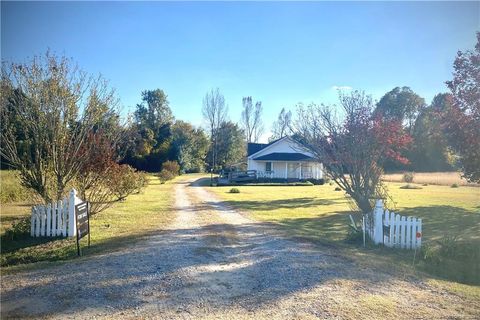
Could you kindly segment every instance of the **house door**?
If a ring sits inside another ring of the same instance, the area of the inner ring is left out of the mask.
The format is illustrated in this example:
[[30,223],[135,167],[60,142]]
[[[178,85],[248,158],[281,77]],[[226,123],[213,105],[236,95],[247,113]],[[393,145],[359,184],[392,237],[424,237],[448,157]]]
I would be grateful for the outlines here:
[[293,163],[289,162],[288,165],[287,177],[290,179],[297,178],[299,177],[298,170],[299,170],[299,166],[297,163]]

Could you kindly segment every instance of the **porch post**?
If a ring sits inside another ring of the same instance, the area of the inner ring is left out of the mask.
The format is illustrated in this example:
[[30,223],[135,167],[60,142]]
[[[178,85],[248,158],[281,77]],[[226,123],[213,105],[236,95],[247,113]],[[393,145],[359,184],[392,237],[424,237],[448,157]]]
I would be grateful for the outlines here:
[[300,178],[299,178],[301,181],[302,177],[302,163],[301,162],[299,163],[300,167]]
[[285,179],[289,178],[288,177],[288,164],[285,160]]

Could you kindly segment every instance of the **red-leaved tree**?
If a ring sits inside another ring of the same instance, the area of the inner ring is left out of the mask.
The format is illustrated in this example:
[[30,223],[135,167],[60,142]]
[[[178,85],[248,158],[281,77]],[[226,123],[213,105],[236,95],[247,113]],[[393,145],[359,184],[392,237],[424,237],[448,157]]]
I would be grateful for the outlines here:
[[453,102],[451,107],[443,113],[443,128],[449,144],[459,158],[464,177],[470,181],[480,183],[480,31],[477,34],[477,43],[473,51],[458,52],[454,64],[453,80],[447,82],[447,85],[451,91],[453,96]]
[[401,156],[401,151],[411,143],[412,139],[404,130],[400,121],[389,120],[378,114],[373,113],[375,106],[370,96],[358,91],[354,91],[350,95],[340,94],[340,104],[345,114],[341,122],[331,108],[326,106],[309,105],[308,112],[301,112],[304,116],[302,131],[302,136],[306,145],[324,167],[334,182],[350,196],[354,203],[362,212],[367,213],[373,209],[374,199],[385,198],[387,195],[381,179],[383,173],[382,166],[387,159],[392,159],[406,164],[409,160]]
[[81,198],[87,200],[91,205],[91,213],[96,214],[108,208],[118,201],[124,200],[128,195],[138,192],[147,185],[148,181],[145,173],[138,172],[133,168],[126,164],[120,165],[118,162],[118,156],[116,151],[117,139],[110,136],[102,130],[92,131],[88,134],[86,142],[82,147],[80,154],[86,159],[83,163],[80,171],[75,181],[75,187],[78,188]]

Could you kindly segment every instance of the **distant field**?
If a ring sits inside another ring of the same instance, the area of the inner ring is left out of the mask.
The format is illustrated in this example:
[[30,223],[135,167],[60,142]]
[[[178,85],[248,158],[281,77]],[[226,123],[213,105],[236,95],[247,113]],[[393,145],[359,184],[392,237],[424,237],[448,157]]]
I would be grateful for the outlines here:
[[[413,183],[422,184],[427,184],[440,185],[451,186],[452,184],[456,184],[460,186],[465,186],[480,187],[480,184],[470,183],[466,180],[462,178],[460,173],[456,172],[420,172],[414,174],[414,178]],[[391,174],[387,174],[383,176],[383,180],[389,182],[403,182],[403,173],[393,173]]]

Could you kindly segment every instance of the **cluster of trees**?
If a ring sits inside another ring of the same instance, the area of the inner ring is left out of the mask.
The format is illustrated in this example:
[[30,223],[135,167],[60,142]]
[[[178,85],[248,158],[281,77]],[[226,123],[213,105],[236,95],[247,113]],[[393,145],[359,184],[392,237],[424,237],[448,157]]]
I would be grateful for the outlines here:
[[81,197],[92,203],[92,212],[97,213],[135,192],[139,192],[147,183],[147,178],[143,171],[158,172],[163,181],[169,180],[180,172],[200,172],[210,169],[218,170],[240,162],[245,158],[245,138],[254,141],[261,135],[261,102],[253,104],[250,97],[244,99],[243,127],[227,119],[227,109],[223,95],[216,89],[206,94],[204,101],[204,113],[210,128],[209,134],[187,122],[174,119],[166,94],[160,89],[146,90],[141,93],[141,101],[126,121],[122,121],[117,97],[114,91],[102,77],[93,77],[82,70],[70,59],[47,52],[44,56],[38,56],[26,63],[2,62],[0,115],[2,123],[0,153],[2,167],[17,169],[22,185],[30,189],[45,203],[63,198],[68,190],[73,187],[79,191]]
[[208,91],[203,99],[202,113],[206,126],[206,131],[202,128],[197,128],[187,122],[174,119],[165,93],[161,89],[142,91],[142,102],[136,106],[132,122],[129,127],[128,141],[125,143],[124,150],[128,150],[122,162],[130,165],[140,170],[155,172],[161,171],[166,161],[176,161],[180,164],[180,172],[189,172],[216,171],[228,168],[234,165],[239,166],[245,165],[246,147],[246,142],[257,142],[260,138],[264,129],[262,118],[262,102],[253,102],[251,97],[243,97],[242,102],[242,110],[240,124],[229,120],[228,109],[225,98],[218,88]]
[[364,213],[370,212],[373,208],[374,199],[384,198],[388,196],[380,178],[385,168],[401,165],[406,165],[423,170],[444,170],[451,167],[455,163],[461,167],[464,177],[471,181],[480,183],[480,33],[478,33],[475,51],[458,52],[454,65],[454,78],[446,83],[452,93],[437,94],[430,105],[426,105],[424,99],[416,94],[408,87],[396,88],[384,95],[375,105],[370,97],[361,92],[355,91],[348,95],[340,94],[340,104],[345,115],[340,122],[333,107],[312,104],[306,107],[300,105],[297,110],[297,119],[293,122],[289,113],[282,109],[275,126],[278,138],[284,132],[286,127],[315,154],[319,161],[322,161],[329,175],[347,194],[353,200],[353,204]]
[[183,172],[202,172],[205,168],[205,158],[209,145],[207,136],[201,128],[196,128],[189,123],[174,119],[167,97],[162,89],[142,91],[142,102],[137,104],[132,121],[128,124],[126,129],[128,133],[123,149],[127,152],[122,162],[141,170],[152,172],[161,172],[163,162],[174,160],[178,161]]
[[22,185],[32,190],[45,202],[61,199],[70,187],[74,187],[78,189],[82,197],[92,203],[92,213],[96,213],[144,187],[147,182],[146,177],[129,166],[118,164],[122,155],[120,146],[124,136],[117,107],[118,102],[113,91],[104,79],[90,76],[78,68],[70,59],[55,56],[48,52],[44,57],[34,57],[30,63],[12,63],[2,62],[0,114],[2,122],[0,133],[1,140],[0,151],[3,162],[18,170]]
[[[405,148],[401,155],[410,160],[406,164],[388,160],[382,165],[384,170],[391,171],[407,170],[420,171],[451,171],[457,168],[456,159],[448,143],[442,122],[442,115],[452,107],[453,95],[449,93],[436,94],[430,105],[425,104],[425,100],[408,87],[397,87],[386,93],[377,103],[372,104],[372,115],[381,115],[386,119],[401,123],[405,132],[411,136],[413,140],[409,148]],[[300,103],[296,107],[296,114],[294,119],[292,112],[283,108],[273,124],[271,141],[287,135],[294,135],[301,139],[306,127],[304,120],[312,110],[321,106],[312,103],[306,106]]]
[[161,89],[142,91],[142,101],[137,105],[133,116],[133,120],[128,126],[128,132],[124,147],[127,152],[122,162],[144,171],[155,172],[163,171],[166,161],[177,161],[181,172],[200,172],[212,170],[216,171],[245,162],[246,141],[257,141],[263,129],[261,118],[262,107],[260,101],[253,106],[251,97],[243,98],[243,105],[242,120],[240,125],[228,119],[228,107],[222,94],[218,88],[208,91],[203,100],[202,111],[207,130],[195,127],[190,123],[180,120],[175,120],[172,114],[166,94]]
[[[207,159],[209,171],[216,171],[227,168],[230,166],[240,164],[244,160],[246,153],[246,145],[245,140],[247,136],[255,137],[259,129],[259,123],[254,123],[261,117],[261,104],[257,104],[255,109],[259,109],[258,114],[254,114],[258,112],[251,107],[251,98],[243,98],[244,110],[242,113],[242,121],[244,128],[233,122],[228,119],[228,106],[226,105],[224,97],[217,88],[210,91],[206,94],[203,100],[202,113],[209,129],[210,141],[210,146]],[[256,121],[255,117],[259,118]]]
[[[382,164],[382,168],[387,171],[411,170],[416,171],[451,171],[460,169],[469,181],[480,182],[480,33],[477,33],[477,43],[474,50],[469,50],[458,53],[454,63],[454,69],[453,80],[446,82],[450,92],[437,94],[429,104],[409,87],[397,87],[388,92],[374,105],[369,102],[373,117],[381,117],[390,122],[400,123],[404,132],[410,136],[412,140],[408,148],[403,148],[400,155],[409,161],[398,162],[392,159],[386,159]],[[272,128],[272,140],[288,135],[294,135],[300,140],[305,140],[304,136],[309,133],[308,124],[305,119],[316,122],[315,127],[321,127],[322,118],[317,114],[313,117],[311,111],[322,107],[315,104],[308,105],[298,104],[296,108],[296,118],[292,117],[292,113],[286,109],[282,109]],[[341,94],[340,103],[344,110],[343,102]],[[385,130],[392,130],[387,127]]]
[[[262,117],[262,103],[249,97],[243,97],[241,118],[239,124],[228,119],[228,106],[219,89],[211,89],[203,98],[202,112],[208,131],[174,118],[165,92],[160,89],[143,91],[133,114],[126,123],[121,123],[116,95],[103,78],[89,76],[66,58],[47,53],[44,57],[35,57],[30,63],[20,64],[2,62],[1,95],[1,161],[18,170],[23,185],[33,190],[46,202],[63,197],[67,188],[75,186],[84,198],[95,204],[97,212],[141,189],[146,184],[147,178],[137,170],[161,173],[165,180],[179,172],[217,171],[233,165],[245,166],[246,142],[258,142],[264,132]],[[347,192],[363,212],[372,208],[372,198],[385,196],[380,179],[383,170],[445,171],[460,167],[467,179],[480,183],[480,32],[476,49],[458,53],[454,65],[453,80],[446,83],[451,92],[436,95],[430,104],[408,87],[397,87],[387,93],[375,104],[369,96],[357,91],[338,96],[344,114],[341,122],[335,113],[335,106],[297,104],[295,117],[284,107],[272,126],[271,141],[291,134],[311,149],[325,167],[334,181]]]

